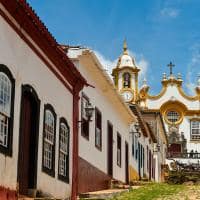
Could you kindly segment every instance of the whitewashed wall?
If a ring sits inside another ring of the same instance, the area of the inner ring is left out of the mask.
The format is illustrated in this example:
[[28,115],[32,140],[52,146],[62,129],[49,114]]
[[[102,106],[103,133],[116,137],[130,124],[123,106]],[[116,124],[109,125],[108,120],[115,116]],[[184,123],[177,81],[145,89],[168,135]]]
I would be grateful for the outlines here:
[[[107,120],[109,120],[113,126],[113,141],[114,139],[113,148],[113,178],[125,182],[125,141],[129,142],[129,125],[123,118],[117,108],[113,104],[112,99],[108,98],[105,94],[102,87],[98,80],[94,79],[87,70],[90,66],[84,66],[79,63],[74,62],[77,66],[81,73],[89,83],[96,88],[87,87],[89,88],[84,88],[83,92],[85,93],[90,100],[93,106],[95,106],[101,111],[102,115],[102,149],[100,152],[95,146],[95,117],[92,118],[93,122],[90,122],[89,141],[85,139],[85,138],[81,136],[81,128],[79,135],[79,156],[86,160],[91,164],[103,172],[107,174],[107,150],[108,152],[107,145]],[[117,166],[117,131],[121,136],[122,154],[121,167]],[[131,147],[129,144],[129,150]]]
[[173,85],[168,85],[166,93],[160,98],[156,100],[153,100],[147,99],[147,105],[149,109],[159,109],[162,104],[169,100],[174,99],[179,101],[186,105],[188,109],[195,110],[199,109],[200,103],[197,99],[197,101],[191,101],[187,99],[184,98],[179,92],[177,88],[177,86]]
[[49,103],[53,106],[57,115],[57,119],[60,117],[65,117],[71,129],[70,136],[70,155],[72,155],[72,95],[39,58],[4,20],[1,16],[0,19],[0,28],[1,32],[0,37],[0,63],[6,65],[11,71],[16,82],[15,89],[14,116],[13,146],[13,153],[12,157],[6,157],[2,154],[0,154],[0,185],[8,187],[12,189],[16,189],[17,181],[17,169],[18,153],[20,114],[21,90],[21,84],[30,84],[36,91],[41,102],[40,113],[39,138],[38,164],[37,183],[37,189],[41,190],[57,197],[65,197],[70,195],[71,189],[71,182],[72,156],[70,156],[70,185],[67,184],[57,179],[58,163],[58,148],[59,120],[57,120],[56,141],[55,172],[55,179],[42,172],[42,146],[43,124],[43,116],[44,104]]
[[[196,110],[198,111],[200,107],[200,103],[198,100],[194,101],[191,101],[183,97],[179,92],[176,86],[174,85],[168,85],[166,93],[159,99],[157,100],[147,100],[147,105],[149,109],[158,109],[166,102],[172,99],[177,100],[182,103],[185,104],[188,110]],[[179,131],[180,133],[183,132],[185,137],[187,140],[187,149],[189,153],[192,150],[200,152],[200,146],[198,142],[191,141],[190,138],[190,119],[198,117],[200,117],[196,115],[192,115],[194,116],[184,116],[183,120],[179,126]],[[165,127],[168,132],[168,125],[165,121]]]

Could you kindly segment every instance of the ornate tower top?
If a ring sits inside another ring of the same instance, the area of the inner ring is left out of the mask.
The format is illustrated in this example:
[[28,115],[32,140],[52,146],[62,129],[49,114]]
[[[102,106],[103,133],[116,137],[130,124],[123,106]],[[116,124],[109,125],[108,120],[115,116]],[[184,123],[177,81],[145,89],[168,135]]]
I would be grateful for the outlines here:
[[123,45],[123,53],[124,55],[128,55],[128,50],[127,52],[128,47],[127,49],[127,43],[125,38]]
[[121,68],[128,67],[136,69],[138,69],[135,63],[135,61],[133,57],[129,55],[127,44],[126,40],[125,38],[123,45],[123,52],[122,54],[118,59],[117,67],[115,68]]

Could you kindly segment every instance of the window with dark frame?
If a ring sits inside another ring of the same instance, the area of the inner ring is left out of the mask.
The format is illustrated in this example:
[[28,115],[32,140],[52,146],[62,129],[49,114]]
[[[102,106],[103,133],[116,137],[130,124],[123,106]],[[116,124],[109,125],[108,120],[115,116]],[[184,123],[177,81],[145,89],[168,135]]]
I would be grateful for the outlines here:
[[60,118],[59,138],[59,151],[58,168],[58,179],[59,179],[65,182],[69,183],[69,146],[70,134],[70,130],[67,122],[64,118]]
[[135,158],[137,161],[138,157],[138,146],[137,137],[135,135]]
[[4,65],[0,64],[0,152],[8,156],[12,156],[12,144],[13,128],[13,124],[14,106],[14,101],[15,85],[15,81],[9,69]]
[[102,117],[101,112],[97,109],[99,108],[95,108],[95,145],[100,151],[102,147]]
[[118,132],[117,134],[117,164],[120,168],[121,166],[121,136]]
[[89,121],[86,115],[85,109],[84,109],[87,105],[89,102],[89,98],[84,94],[82,95],[81,104],[81,135],[87,139],[89,140]]
[[190,130],[191,134],[191,140],[200,140],[200,121],[192,120],[191,121],[191,132]]
[[56,114],[53,108],[50,104],[46,104],[44,107],[44,116],[43,139],[43,160],[42,167],[43,171],[51,176],[55,177],[55,150],[56,132]]

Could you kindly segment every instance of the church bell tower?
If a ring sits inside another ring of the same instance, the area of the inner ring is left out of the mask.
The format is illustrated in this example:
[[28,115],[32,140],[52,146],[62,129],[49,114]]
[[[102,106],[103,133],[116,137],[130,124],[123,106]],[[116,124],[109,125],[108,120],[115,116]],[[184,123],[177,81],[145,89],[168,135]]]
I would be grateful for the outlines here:
[[128,50],[126,41],[125,39],[123,46],[123,51],[122,55],[118,58],[117,66],[113,69],[112,74],[114,81],[115,86],[120,94],[123,96],[125,102],[129,103],[133,103],[137,102],[138,98],[138,74],[140,70],[136,65],[135,62],[134,58],[130,56]]

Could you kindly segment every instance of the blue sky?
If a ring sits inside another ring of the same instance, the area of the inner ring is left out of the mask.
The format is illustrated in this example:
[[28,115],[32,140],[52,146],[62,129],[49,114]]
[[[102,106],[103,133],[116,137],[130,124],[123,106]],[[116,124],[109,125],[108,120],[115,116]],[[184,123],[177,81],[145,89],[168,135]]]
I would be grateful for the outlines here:
[[163,72],[169,73],[167,66],[170,60],[175,63],[174,73],[176,74],[180,71],[183,76],[185,89],[188,93],[192,93],[197,77],[200,72],[200,0],[105,0],[50,0],[46,1],[36,0],[27,0],[42,20],[59,43],[64,44],[77,45],[81,45],[92,48],[96,52],[106,69],[110,71],[122,51],[122,46],[124,38],[126,37],[130,53],[136,57],[136,63],[142,68],[141,79],[145,76],[153,94],[158,93],[161,87],[160,81],[162,77]]

